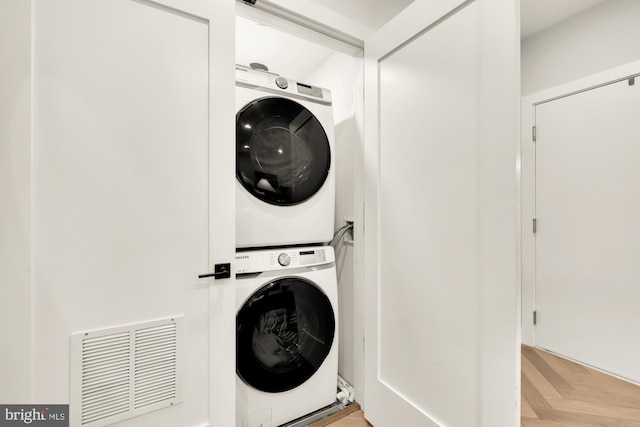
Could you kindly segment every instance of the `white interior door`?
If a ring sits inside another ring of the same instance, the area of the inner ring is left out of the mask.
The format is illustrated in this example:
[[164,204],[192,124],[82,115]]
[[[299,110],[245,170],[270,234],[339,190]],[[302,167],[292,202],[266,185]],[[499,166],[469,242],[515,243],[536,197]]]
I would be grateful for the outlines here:
[[[234,2],[185,1],[107,0],[100,1],[62,0],[33,2],[34,111],[33,316],[33,399],[37,402],[67,403],[70,395],[78,393],[69,382],[69,334],[177,316],[184,317],[184,334],[178,338],[177,373],[180,377],[181,399],[176,405],[118,423],[123,426],[198,426],[227,427],[235,424],[235,367],[235,323],[233,277],[225,280],[199,279],[197,275],[213,271],[214,264],[230,262],[234,255],[234,67],[233,42]],[[70,425],[81,425],[76,417]],[[112,404],[105,397],[104,406]]]
[[536,106],[536,215],[538,227],[535,239],[536,249],[536,308],[539,316],[536,331],[536,345],[633,380],[640,383],[640,346],[635,338],[640,327],[639,301],[640,297],[640,229],[638,222],[640,207],[637,192],[640,187],[640,169],[637,162],[640,157],[640,122],[636,119],[640,106],[640,87],[626,80],[541,104]]
[[517,424],[518,386],[515,243],[516,203],[516,154],[519,91],[517,83],[517,6],[512,2],[416,1],[365,43],[365,280],[365,415],[375,427],[410,426],[512,426]]

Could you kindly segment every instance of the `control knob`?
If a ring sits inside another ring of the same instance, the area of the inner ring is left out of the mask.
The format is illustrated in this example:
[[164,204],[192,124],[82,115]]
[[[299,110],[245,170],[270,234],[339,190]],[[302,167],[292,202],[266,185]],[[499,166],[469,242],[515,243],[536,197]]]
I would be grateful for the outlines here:
[[285,78],[281,76],[280,76],[275,79],[275,81],[276,85],[280,88],[283,89],[287,89],[288,85],[288,80]]
[[290,256],[286,253],[281,253],[278,257],[278,262],[281,266],[285,266],[285,267],[289,265],[291,261]]

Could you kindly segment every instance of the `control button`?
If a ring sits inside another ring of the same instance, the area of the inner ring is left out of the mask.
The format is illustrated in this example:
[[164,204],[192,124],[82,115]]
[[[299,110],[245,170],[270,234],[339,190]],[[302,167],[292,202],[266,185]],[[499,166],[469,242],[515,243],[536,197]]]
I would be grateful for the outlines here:
[[282,89],[287,89],[288,87],[288,80],[285,78],[280,76],[276,78],[275,82],[278,87]]
[[278,257],[278,261],[281,266],[287,266],[289,265],[291,261],[290,256],[286,253],[281,253]]

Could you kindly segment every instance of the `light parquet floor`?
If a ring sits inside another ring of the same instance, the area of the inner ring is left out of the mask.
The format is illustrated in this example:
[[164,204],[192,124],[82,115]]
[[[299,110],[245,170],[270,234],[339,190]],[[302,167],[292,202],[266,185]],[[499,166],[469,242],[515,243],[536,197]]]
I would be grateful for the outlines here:
[[362,411],[358,403],[354,403],[348,406],[342,411],[334,415],[323,420],[318,421],[309,425],[308,427],[373,427],[365,420],[363,411]]
[[552,427],[569,426],[592,427],[640,427],[640,387],[543,351],[522,345],[522,411],[521,415],[522,427]]
[[[521,427],[640,427],[640,387],[549,353],[523,345],[522,350],[522,400]],[[336,418],[312,425],[312,427],[373,427],[366,421],[359,405],[355,404],[346,411],[347,416],[336,414]]]

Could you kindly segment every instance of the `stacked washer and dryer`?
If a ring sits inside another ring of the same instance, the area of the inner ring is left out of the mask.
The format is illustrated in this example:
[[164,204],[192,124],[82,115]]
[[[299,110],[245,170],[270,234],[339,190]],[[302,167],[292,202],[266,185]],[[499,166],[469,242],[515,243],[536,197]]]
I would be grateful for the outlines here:
[[333,248],[325,245],[333,238],[335,198],[333,117],[331,95],[328,90],[289,80],[279,75],[236,65],[236,242],[238,249],[236,256],[237,273],[236,314],[237,427],[276,427],[335,403],[338,360],[338,326],[337,283]]

